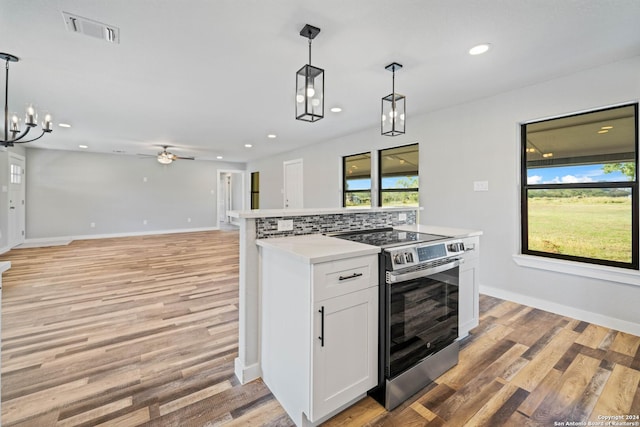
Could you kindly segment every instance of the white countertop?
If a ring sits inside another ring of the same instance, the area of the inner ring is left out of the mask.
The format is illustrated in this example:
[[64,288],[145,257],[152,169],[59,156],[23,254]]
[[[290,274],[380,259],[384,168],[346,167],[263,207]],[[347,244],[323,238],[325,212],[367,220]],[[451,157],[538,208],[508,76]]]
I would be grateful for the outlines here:
[[320,234],[304,235],[278,238],[260,239],[256,240],[256,244],[261,247],[267,249],[271,249],[283,252],[306,263],[312,264],[365,255],[376,254],[380,252],[380,248],[373,246],[332,237],[328,237]]
[[279,217],[302,216],[341,214],[361,213],[378,212],[422,210],[424,208],[418,207],[366,207],[364,208],[319,208],[297,209],[263,209],[243,211],[228,211],[226,215],[236,218],[258,218]]
[[[263,239],[255,240],[258,246],[283,252],[306,263],[312,264],[336,260],[345,258],[380,253],[379,247],[317,234]],[[459,238],[483,235],[481,231],[439,226],[417,225],[406,225],[393,228],[404,231],[413,231]]]
[[423,233],[435,234],[450,237],[462,238],[464,237],[479,236],[483,234],[483,232],[478,230],[463,229],[459,228],[440,226],[426,225],[404,225],[394,226],[395,229],[403,231],[411,231]]

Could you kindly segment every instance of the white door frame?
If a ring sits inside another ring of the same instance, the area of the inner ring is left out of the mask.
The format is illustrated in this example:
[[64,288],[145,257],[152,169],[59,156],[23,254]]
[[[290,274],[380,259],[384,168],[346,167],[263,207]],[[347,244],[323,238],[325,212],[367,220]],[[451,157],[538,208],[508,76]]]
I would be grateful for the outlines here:
[[[7,208],[8,222],[8,246],[11,248],[19,245],[25,242],[26,236],[26,164],[26,158],[23,156],[13,152],[10,152],[8,156],[8,173],[11,174],[11,164],[19,163],[22,168],[22,176],[20,185],[21,191],[17,200],[10,202]],[[14,215],[21,216],[16,220],[22,229],[18,231],[18,234],[14,236],[15,230],[12,230],[13,225],[12,216],[12,211]],[[8,200],[11,200],[12,189],[11,178],[9,175],[9,189]]]
[[[221,198],[223,194],[223,190],[220,182],[222,174],[230,173],[235,174],[240,174],[241,178],[241,210],[245,210],[246,197],[245,180],[245,170],[218,169],[216,174],[217,178],[216,186],[217,190],[216,202],[217,222],[216,227],[218,227],[222,218],[222,213],[220,208]],[[234,222],[239,222],[235,218]]]
[[283,207],[287,210],[289,207],[287,189],[287,166],[295,164],[300,164],[301,174],[299,178],[300,184],[300,194],[301,200],[299,200],[300,204],[299,208],[302,208],[304,205],[304,193],[303,178],[304,174],[303,165],[303,158],[298,159],[290,160],[283,162]]

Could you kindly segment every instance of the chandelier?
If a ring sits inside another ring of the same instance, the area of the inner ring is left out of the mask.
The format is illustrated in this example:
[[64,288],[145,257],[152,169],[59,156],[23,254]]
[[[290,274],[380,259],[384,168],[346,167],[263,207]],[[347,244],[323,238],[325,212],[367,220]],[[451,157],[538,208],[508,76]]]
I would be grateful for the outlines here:
[[31,106],[27,107],[25,118],[25,127],[24,131],[20,132],[20,118],[14,114],[10,119],[8,111],[8,89],[9,67],[9,62],[18,62],[19,58],[11,54],[5,53],[0,53],[0,58],[6,61],[5,94],[4,119],[4,134],[3,138],[0,142],[4,147],[8,147],[12,146],[16,143],[25,143],[34,141],[40,138],[46,133],[52,132],[52,120],[50,115],[46,114],[42,123],[42,133],[37,137],[30,139],[25,139],[31,129],[37,126],[38,115],[35,109]]

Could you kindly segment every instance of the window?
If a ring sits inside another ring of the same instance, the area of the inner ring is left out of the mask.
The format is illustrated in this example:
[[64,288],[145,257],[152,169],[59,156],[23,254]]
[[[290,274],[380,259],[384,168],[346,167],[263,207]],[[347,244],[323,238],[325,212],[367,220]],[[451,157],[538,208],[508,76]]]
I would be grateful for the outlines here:
[[251,209],[259,209],[259,172],[252,172],[251,175]]
[[22,176],[23,172],[21,166],[16,164],[10,164],[10,183],[13,184],[21,184],[22,182]]
[[636,170],[638,139],[638,104],[632,104],[526,124],[521,126],[522,152],[521,180],[522,184],[522,253],[620,267],[638,269],[638,181]]
[[353,155],[343,157],[343,207],[352,207],[371,206],[371,153],[364,153],[362,154]]
[[419,206],[419,176],[418,172],[419,154],[419,144],[410,145],[383,150],[379,151],[379,206]]

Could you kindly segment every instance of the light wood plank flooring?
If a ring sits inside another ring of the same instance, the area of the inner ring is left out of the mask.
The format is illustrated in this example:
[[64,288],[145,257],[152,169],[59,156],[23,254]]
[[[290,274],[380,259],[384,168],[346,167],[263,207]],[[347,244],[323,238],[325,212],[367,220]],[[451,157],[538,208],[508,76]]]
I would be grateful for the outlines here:
[[[241,386],[233,375],[233,361],[237,354],[238,300],[238,231],[209,232],[79,241],[60,247],[19,249],[0,256],[14,264],[3,278],[2,325],[2,426],[189,426],[252,425],[291,426],[292,422],[260,380]],[[369,397],[325,423],[329,426],[441,426],[554,426],[554,422],[597,420],[598,415],[640,414],[640,338],[506,301],[481,296],[481,324],[464,343],[459,364],[397,409],[388,413]]]

